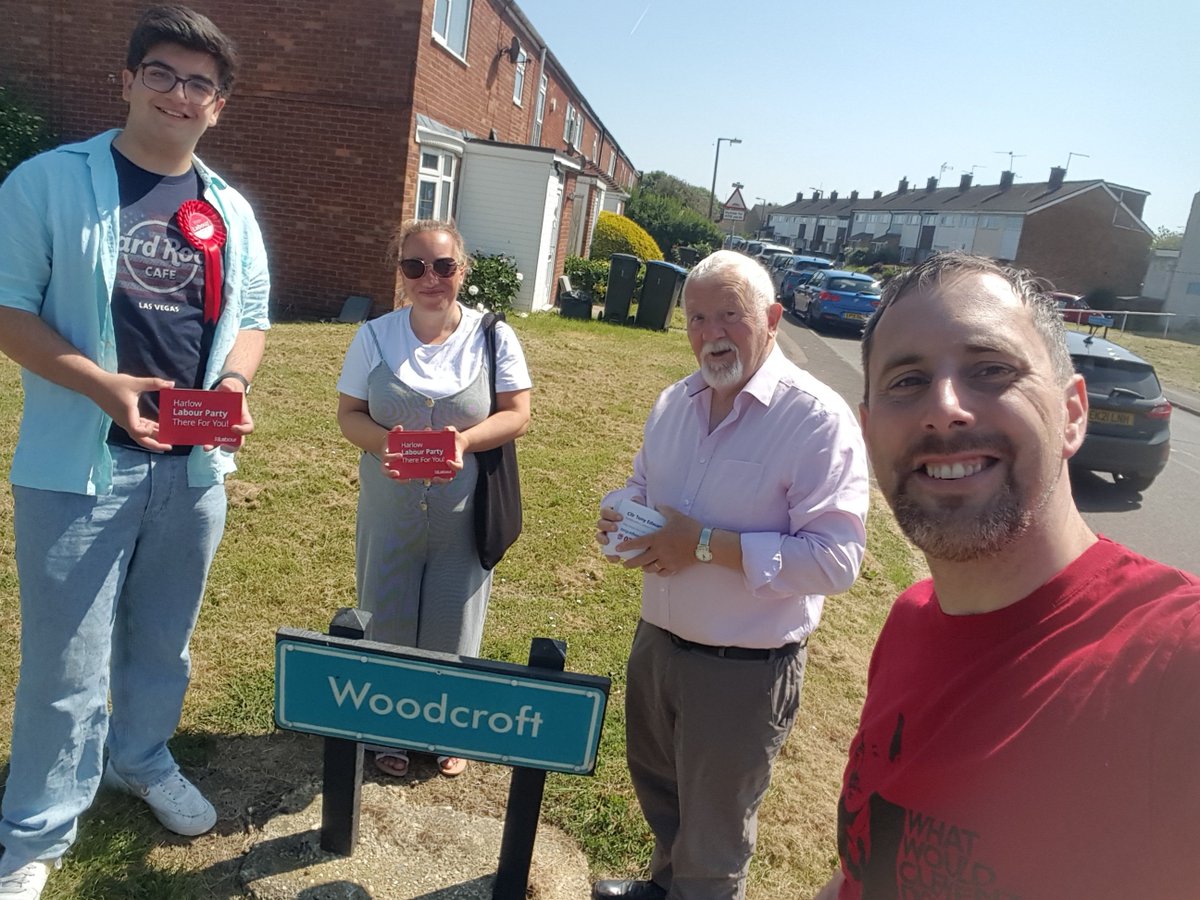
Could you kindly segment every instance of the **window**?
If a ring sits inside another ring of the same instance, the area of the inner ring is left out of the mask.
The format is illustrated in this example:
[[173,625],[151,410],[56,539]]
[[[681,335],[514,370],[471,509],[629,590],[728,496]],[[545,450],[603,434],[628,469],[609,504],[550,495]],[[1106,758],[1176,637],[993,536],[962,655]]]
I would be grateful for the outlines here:
[[539,80],[539,86],[535,109],[534,125],[531,143],[536,146],[540,145],[542,132],[542,128],[544,117],[548,84],[546,75],[542,74]]
[[417,218],[428,219],[448,220],[451,216],[453,205],[453,192],[456,157],[448,151],[422,149],[418,180]]
[[584,120],[581,113],[577,113],[575,118],[574,129],[570,143],[576,150],[581,149],[584,124]]
[[592,150],[590,158],[595,162],[598,158],[598,134],[593,136]]
[[616,159],[615,150],[610,149],[610,153],[607,171],[608,176],[612,178],[614,174]]
[[563,140],[566,144],[570,144],[573,135],[576,113],[574,106],[568,102],[564,123]]
[[471,0],[435,0],[434,10],[433,33],[434,37],[456,55],[465,60],[466,56],[467,37],[471,8]]
[[1186,289],[1186,293],[1190,295],[1200,295],[1200,280],[1195,282],[1189,282]]
[[523,88],[525,79],[525,72],[528,61],[528,55],[522,50],[519,54],[517,62],[515,66],[515,74],[513,98],[513,103],[521,107],[522,103]]

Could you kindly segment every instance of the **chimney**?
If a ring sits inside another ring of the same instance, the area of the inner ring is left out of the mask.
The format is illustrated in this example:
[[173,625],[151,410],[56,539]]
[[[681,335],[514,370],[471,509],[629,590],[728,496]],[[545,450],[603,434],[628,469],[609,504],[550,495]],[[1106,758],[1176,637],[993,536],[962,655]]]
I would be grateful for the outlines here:
[[814,190],[811,199],[814,201],[821,199],[821,192]]
[[857,190],[853,190],[850,195],[850,200],[852,203],[857,201],[859,198],[859,193]]
[[803,192],[797,192],[796,197],[796,202],[799,202],[803,200]]
[[1012,186],[1014,178],[1014,173],[1010,170],[1001,172],[999,187],[1000,191],[1006,191]]
[[1056,166],[1051,168],[1048,184],[1049,191],[1054,191],[1060,188],[1063,184],[1066,173],[1066,168]]
[[872,199],[876,200],[881,199],[882,195],[882,190],[874,190]]
[[927,181],[926,188],[926,192],[932,192],[937,189],[938,181],[936,177],[929,177]]
[[838,192],[835,190],[830,193],[829,198],[830,202],[836,201],[838,198]]
[[971,173],[965,173],[960,178],[959,192],[964,192],[971,187],[973,177]]
[[903,194],[907,193],[909,185],[908,181],[906,177],[905,177],[900,180],[897,191],[898,194]]

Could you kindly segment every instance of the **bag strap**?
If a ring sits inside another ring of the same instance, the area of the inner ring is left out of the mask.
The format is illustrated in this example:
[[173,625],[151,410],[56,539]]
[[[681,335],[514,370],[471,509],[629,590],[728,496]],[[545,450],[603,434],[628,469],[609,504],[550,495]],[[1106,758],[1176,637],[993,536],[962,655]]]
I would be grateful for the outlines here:
[[490,414],[495,414],[497,410],[496,383],[496,371],[497,367],[496,352],[496,336],[495,331],[496,323],[504,319],[504,315],[490,312],[484,315],[482,323],[489,369],[489,384],[491,399],[491,409]]

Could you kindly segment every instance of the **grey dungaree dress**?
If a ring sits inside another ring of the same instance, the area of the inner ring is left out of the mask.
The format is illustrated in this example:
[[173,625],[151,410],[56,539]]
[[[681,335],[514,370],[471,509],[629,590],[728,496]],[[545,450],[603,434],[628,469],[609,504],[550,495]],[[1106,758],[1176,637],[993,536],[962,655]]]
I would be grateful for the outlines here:
[[[474,454],[467,454],[461,471],[447,484],[391,480],[382,473],[380,457],[364,452],[360,460],[360,490],[357,517],[356,560],[359,607],[372,612],[372,639],[402,645],[473,656],[478,655],[491,585],[491,573],[480,566],[473,530],[474,492],[477,470]],[[389,429],[401,424],[405,430],[441,429],[449,425],[463,431],[486,419],[490,412],[489,367],[484,363],[473,382],[456,394],[436,401],[406,386],[387,365],[376,331],[366,324],[382,361],[369,372],[367,387],[369,413],[373,420]]]

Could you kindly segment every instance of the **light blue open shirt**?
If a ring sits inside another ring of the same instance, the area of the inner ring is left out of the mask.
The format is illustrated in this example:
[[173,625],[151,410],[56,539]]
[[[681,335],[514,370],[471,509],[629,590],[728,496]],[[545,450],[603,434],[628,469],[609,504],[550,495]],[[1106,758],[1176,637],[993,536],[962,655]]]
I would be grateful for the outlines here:
[[[65,145],[21,164],[0,186],[0,305],[35,313],[82,353],[110,373],[118,371],[111,299],[117,269],[120,214],[118,183],[110,146],[118,131],[112,130],[81,143]],[[111,489],[112,461],[107,442],[111,419],[87,397],[23,369],[24,411],[10,477],[12,483],[33,488],[84,494],[108,493]],[[203,383],[209,387],[221,371],[241,329],[268,329],[269,274],[261,233],[247,200],[195,158],[207,201],[219,211],[227,227],[223,300]],[[231,453],[193,448],[188,461],[188,483],[196,488],[221,483],[236,467]]]

